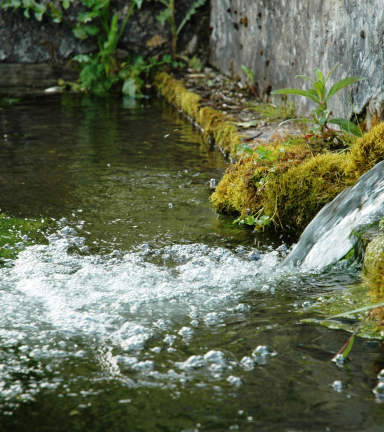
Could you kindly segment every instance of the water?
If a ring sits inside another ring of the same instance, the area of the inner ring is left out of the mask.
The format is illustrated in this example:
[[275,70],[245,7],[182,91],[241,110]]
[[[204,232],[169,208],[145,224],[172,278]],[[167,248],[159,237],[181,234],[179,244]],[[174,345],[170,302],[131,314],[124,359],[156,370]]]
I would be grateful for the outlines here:
[[283,262],[284,266],[300,265],[307,268],[320,270],[328,266],[335,264],[345,256],[357,245],[360,235],[380,220],[384,214],[384,162],[381,162],[360,178],[354,186],[345,190],[330,203],[323,208],[308,226],[301,237],[297,245]]
[[319,316],[310,309],[326,297],[360,282],[353,270],[307,274],[279,268],[291,244],[297,241],[297,234],[254,233],[232,224],[232,219],[211,212],[209,179],[220,178],[226,166],[221,154],[201,138],[199,132],[173,109],[156,99],[145,101],[83,99],[66,95],[26,98],[0,112],[1,131],[0,146],[1,211],[16,218],[43,220],[45,240],[28,242],[16,258],[0,268],[0,391],[1,431],[221,431],[230,430],[253,431],[380,431],[383,425],[384,406],[374,394],[378,373],[384,366],[383,350],[380,341],[356,339],[350,361],[341,368],[329,361],[347,339],[347,332],[302,323],[300,319]]

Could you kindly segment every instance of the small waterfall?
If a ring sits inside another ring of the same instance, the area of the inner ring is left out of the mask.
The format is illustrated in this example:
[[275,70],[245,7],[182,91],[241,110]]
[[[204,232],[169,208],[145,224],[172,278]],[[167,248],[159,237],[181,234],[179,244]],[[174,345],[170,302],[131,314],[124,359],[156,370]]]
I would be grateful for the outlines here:
[[319,270],[336,263],[351,251],[357,243],[357,236],[353,233],[362,233],[373,224],[378,222],[384,214],[384,161],[378,164],[368,172],[362,176],[354,186],[346,189],[330,203],[323,208],[305,230],[296,246],[283,262],[281,266],[293,266]]

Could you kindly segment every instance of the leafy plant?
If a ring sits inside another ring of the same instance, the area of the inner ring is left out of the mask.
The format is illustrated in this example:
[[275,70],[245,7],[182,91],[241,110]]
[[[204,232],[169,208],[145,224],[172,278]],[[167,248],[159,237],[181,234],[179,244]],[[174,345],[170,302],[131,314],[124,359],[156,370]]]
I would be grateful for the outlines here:
[[239,218],[233,221],[233,224],[238,224],[242,225],[245,224],[247,225],[254,226],[256,230],[264,230],[265,227],[270,226],[272,219],[268,216],[264,215],[259,218],[258,218],[254,216],[247,216],[243,219]]
[[256,95],[256,93],[254,81],[254,74],[253,70],[249,69],[244,65],[240,65],[242,70],[245,74],[247,78],[247,85],[252,93],[255,95]]
[[311,122],[314,123],[314,130],[323,133],[328,129],[328,124],[335,124],[339,126],[344,130],[356,136],[362,136],[362,132],[360,128],[350,121],[342,118],[330,118],[331,114],[327,107],[327,103],[333,95],[349,85],[368,78],[358,76],[346,78],[334,84],[327,93],[326,86],[328,80],[338,65],[338,62],[325,77],[319,68],[314,68],[314,80],[304,75],[297,75],[297,77],[307,80],[313,83],[313,89],[308,89],[307,91],[299,89],[281,89],[270,92],[272,94],[279,94],[290,95],[288,94],[303,96],[312,100],[319,106],[316,109],[312,111],[312,118]]
[[184,17],[181,23],[177,26],[176,22],[175,13],[175,0],[154,0],[159,1],[165,5],[166,9],[160,13],[157,18],[163,26],[167,21],[169,24],[171,29],[172,39],[172,43],[171,47],[173,60],[176,60],[177,54],[177,45],[178,37],[180,33],[184,26],[189,20],[197,11],[197,9],[205,4],[207,0],[196,0],[191,6]]

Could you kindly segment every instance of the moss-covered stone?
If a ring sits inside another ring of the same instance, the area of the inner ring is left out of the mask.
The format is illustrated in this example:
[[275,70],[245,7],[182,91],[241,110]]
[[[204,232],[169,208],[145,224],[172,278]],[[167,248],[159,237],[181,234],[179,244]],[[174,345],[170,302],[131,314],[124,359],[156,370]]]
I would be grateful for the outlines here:
[[311,146],[305,139],[300,140],[296,138],[292,144],[290,140],[273,143],[267,148],[271,153],[269,161],[257,157],[257,148],[255,155],[244,158],[229,168],[211,198],[217,211],[243,216],[247,213],[260,216],[263,214],[272,218],[281,226],[288,225],[304,228],[324,205],[336,197],[346,186],[344,170],[346,165],[346,155],[327,152],[326,145],[320,146],[318,142]]
[[384,121],[373,128],[367,133],[357,140],[349,154],[347,167],[346,168],[346,175],[356,180],[378,163],[384,160]]
[[374,238],[368,245],[365,252],[364,263],[364,273],[368,274],[373,272],[376,264],[378,260],[380,260],[381,256],[384,252],[384,235],[381,235]]
[[201,126],[206,137],[213,140],[218,146],[222,148],[224,152],[234,158],[236,154],[236,146],[241,143],[241,137],[237,132],[236,127],[226,119],[224,115],[218,111],[210,107],[200,107],[201,96],[189,91],[178,81],[165,72],[161,72],[156,75],[154,80],[154,84],[160,93],[165,97],[167,101],[185,112],[190,117]]

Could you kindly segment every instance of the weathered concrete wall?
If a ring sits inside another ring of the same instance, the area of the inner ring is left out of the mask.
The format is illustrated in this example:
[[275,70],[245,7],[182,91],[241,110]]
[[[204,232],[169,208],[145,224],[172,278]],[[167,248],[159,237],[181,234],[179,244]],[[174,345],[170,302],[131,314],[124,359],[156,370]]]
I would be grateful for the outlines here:
[[[261,94],[268,94],[270,90],[285,87],[307,88],[309,82],[294,77],[298,74],[312,75],[312,68],[317,67],[327,73],[336,63],[340,63],[331,80],[331,84],[348,76],[363,75],[369,80],[354,85],[340,92],[329,105],[336,115],[345,116],[352,113],[346,91],[351,95],[356,111],[362,113],[369,104],[368,116],[376,114],[384,121],[384,4],[382,0],[211,0],[211,63],[228,75],[239,75],[245,83],[245,77],[241,69],[242,63],[253,70]],[[314,107],[314,103],[303,98],[296,98],[299,112],[308,113]]]
[[[80,1],[75,1],[65,13],[66,23],[55,24],[48,16],[44,16],[42,21],[38,22],[32,14],[29,19],[24,17],[22,8],[14,11],[10,8],[6,11],[0,8],[0,63],[50,63],[54,65],[62,65],[75,55],[90,52],[97,48],[90,40],[82,41],[74,36],[70,25],[75,26],[77,19],[77,13],[81,10]],[[171,37],[169,25],[162,26],[156,17],[165,7],[159,2],[153,2],[144,1],[141,10],[135,9],[126,27],[118,48],[128,52],[135,52],[144,55],[170,52],[170,43],[153,48],[147,47],[147,42],[157,34],[171,42]],[[184,27],[179,38],[179,50],[190,49],[198,53],[199,45],[204,47],[204,52],[206,56],[209,36],[209,1],[206,5],[200,9]],[[130,5],[130,1],[124,0],[113,0],[111,4],[111,15],[118,12],[120,26],[123,21]],[[194,0],[177,0],[176,5],[177,14],[176,20],[179,24]],[[39,0],[39,2],[45,3],[49,0]]]

